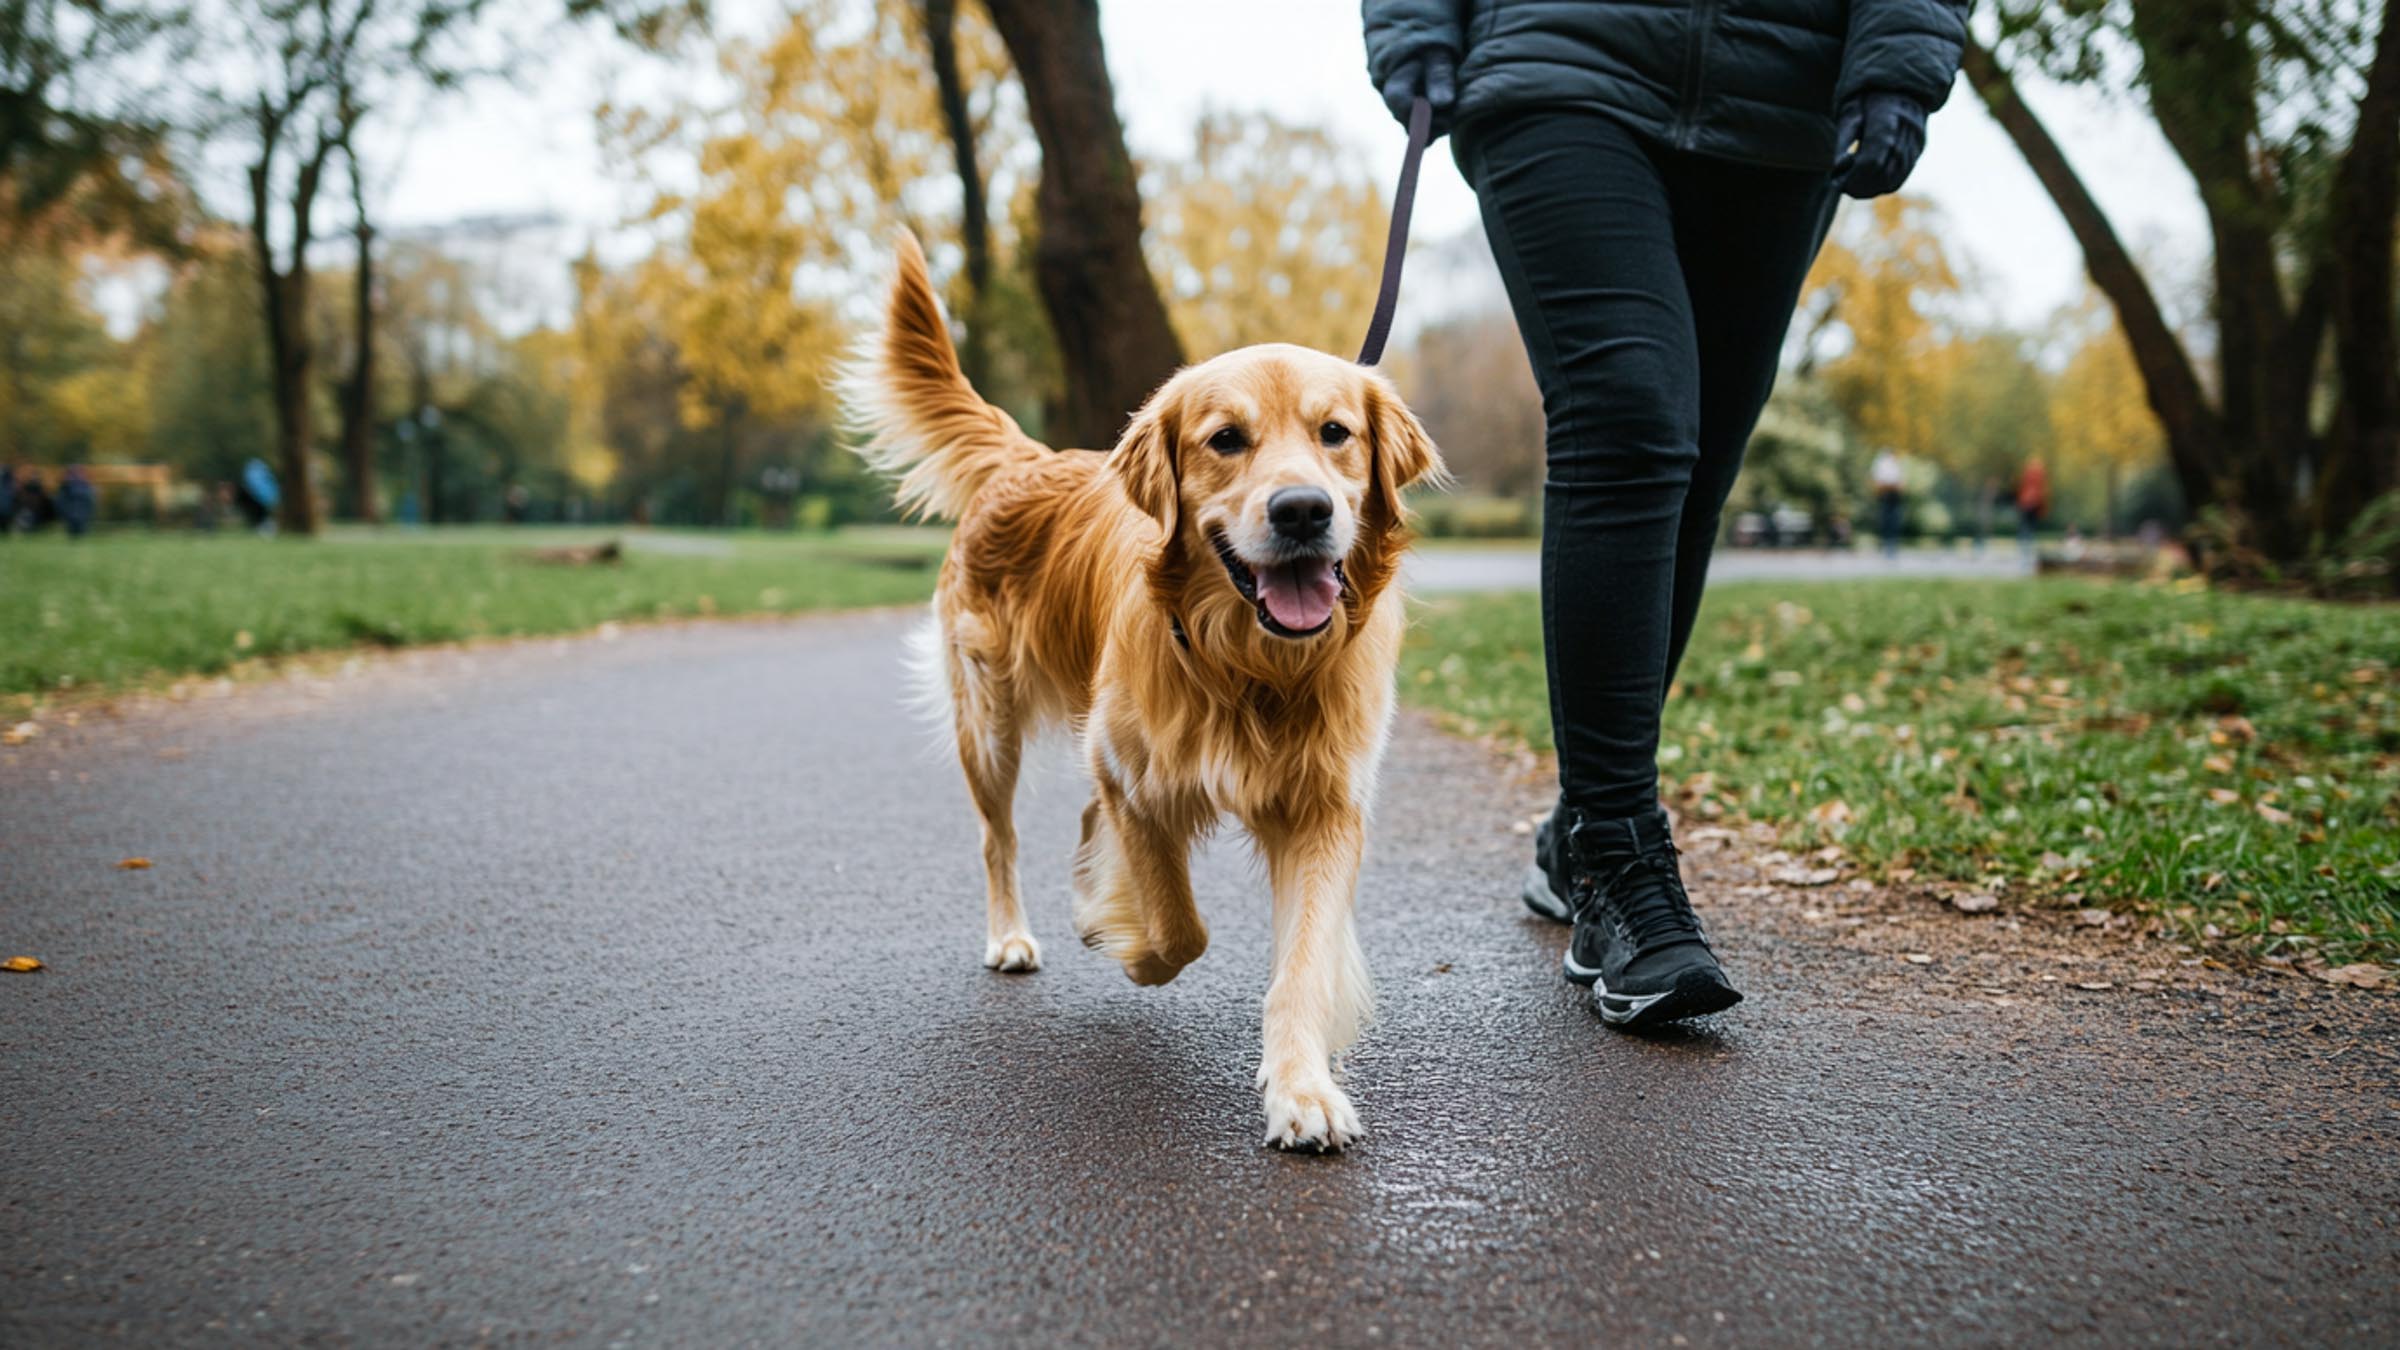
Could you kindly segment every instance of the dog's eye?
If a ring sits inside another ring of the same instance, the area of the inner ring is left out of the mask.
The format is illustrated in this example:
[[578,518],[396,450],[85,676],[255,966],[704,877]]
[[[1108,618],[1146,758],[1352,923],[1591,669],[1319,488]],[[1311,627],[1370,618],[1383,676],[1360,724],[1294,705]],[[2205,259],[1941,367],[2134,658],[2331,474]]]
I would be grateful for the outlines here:
[[1227,426],[1214,433],[1209,439],[1207,443],[1212,449],[1222,454],[1238,453],[1248,447],[1247,437],[1239,427]]
[[1349,440],[1352,434],[1348,428],[1339,423],[1329,421],[1320,427],[1320,436],[1322,444],[1328,447],[1338,446]]

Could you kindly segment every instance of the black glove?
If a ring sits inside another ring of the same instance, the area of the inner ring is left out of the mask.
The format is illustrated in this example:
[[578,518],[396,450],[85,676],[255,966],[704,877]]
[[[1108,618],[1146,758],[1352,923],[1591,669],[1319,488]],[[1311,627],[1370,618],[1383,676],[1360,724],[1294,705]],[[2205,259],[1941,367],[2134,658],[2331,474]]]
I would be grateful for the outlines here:
[[1447,132],[1451,112],[1456,102],[1455,55],[1444,47],[1428,46],[1395,69],[1384,85],[1382,95],[1393,116],[1404,126],[1408,123],[1414,98],[1422,93],[1431,105],[1433,133],[1438,136]]
[[1865,200],[1896,191],[1906,182],[1925,146],[1927,110],[1913,98],[1897,94],[1870,91],[1855,98],[1842,108],[1837,118],[1837,159],[1832,172],[1835,186],[1850,197]]

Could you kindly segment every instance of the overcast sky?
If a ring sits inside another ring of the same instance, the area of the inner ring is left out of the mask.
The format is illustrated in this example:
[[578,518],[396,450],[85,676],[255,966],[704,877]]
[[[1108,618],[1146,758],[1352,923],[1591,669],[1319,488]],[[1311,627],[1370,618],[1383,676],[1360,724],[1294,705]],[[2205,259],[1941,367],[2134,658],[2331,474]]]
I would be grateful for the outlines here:
[[[1220,0],[1204,5],[1158,0],[1103,0],[1105,34],[1119,107],[1137,155],[1177,155],[1188,149],[1191,125],[1203,107],[1268,110],[1289,120],[1325,125],[1361,149],[1387,178],[1396,174],[1404,137],[1367,84],[1356,0]],[[384,146],[401,167],[385,209],[392,224],[436,223],[484,213],[555,212],[570,222],[571,234],[603,235],[628,213],[633,199],[603,166],[594,133],[593,104],[612,89],[651,90],[703,80],[711,58],[696,52],[682,71],[629,61],[596,36],[560,41],[541,70],[521,75],[516,87],[486,86],[451,100],[435,119]],[[1979,272],[1999,317],[2031,325],[2074,297],[2082,285],[2080,254],[2039,185],[1962,80],[1948,106],[1932,122],[1929,148],[1909,188],[1935,199],[1951,223],[1957,261]],[[2123,234],[2153,265],[2194,270],[2205,257],[2204,225],[2189,181],[2145,118],[2074,90],[2036,89],[2029,94]],[[1428,157],[1417,210],[1420,238],[1478,228],[1474,199],[1441,145]],[[732,28],[756,32],[780,10],[759,0],[726,0]]]

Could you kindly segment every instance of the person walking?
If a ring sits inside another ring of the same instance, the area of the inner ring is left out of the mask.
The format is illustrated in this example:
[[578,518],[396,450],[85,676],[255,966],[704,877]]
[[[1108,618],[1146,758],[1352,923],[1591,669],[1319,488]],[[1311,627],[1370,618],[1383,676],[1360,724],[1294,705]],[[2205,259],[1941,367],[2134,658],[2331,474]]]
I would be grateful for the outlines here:
[[1774,379],[1784,333],[1840,193],[1863,199],[1898,190],[1924,148],[1928,116],[1945,102],[1962,54],[1966,0],[1361,0],[1370,78],[1397,118],[1426,97],[1478,204],[1542,397],[1548,426],[1540,577],[1551,715],[1562,800],[1538,836],[1523,899],[1538,913],[1574,925],[1564,974],[1588,986],[1603,1022],[1634,1029],[1716,1011],[1740,1001],[1692,909],[1656,790],[1661,705],[1692,629],[1724,503]]
[[1887,448],[1878,453],[1870,467],[1870,478],[1877,501],[1878,529],[1883,553],[1888,560],[1898,556],[1905,515],[1905,477],[1900,458]]
[[2022,556],[2031,557],[2035,552],[2035,533],[2049,512],[2050,500],[2047,470],[2041,459],[2035,458],[2028,461],[2021,473],[2016,492],[2019,549]]
[[14,466],[0,463],[0,538],[5,538],[14,533],[17,507],[17,472]]
[[97,504],[96,491],[85,470],[79,465],[70,465],[64,472],[56,499],[57,511],[69,538],[79,538],[88,532],[96,515]]

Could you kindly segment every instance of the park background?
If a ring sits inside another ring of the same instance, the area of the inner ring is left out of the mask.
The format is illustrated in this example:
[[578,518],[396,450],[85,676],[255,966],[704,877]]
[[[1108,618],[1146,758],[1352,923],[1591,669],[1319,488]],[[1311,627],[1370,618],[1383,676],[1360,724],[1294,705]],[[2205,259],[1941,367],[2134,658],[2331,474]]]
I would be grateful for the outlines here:
[[[20,744],[92,699],[312,654],[667,618],[897,603],[926,593],[941,536],[895,527],[885,491],[846,453],[826,376],[869,319],[898,225],[926,239],[978,385],[1048,440],[1095,446],[1176,362],[1267,339],[1348,351],[1370,310],[1400,138],[1364,79],[1354,6],[809,0],[789,5],[288,0],[161,5],[19,0],[0,15],[0,459],[47,483],[81,463],[102,486],[94,538],[11,538],[0,555],[0,685]],[[1860,548],[1876,454],[1903,458],[1913,548],[1943,556],[2016,549],[2015,484],[2039,460],[2054,502],[2037,542],[2082,579],[1752,584],[1714,598],[1670,718],[1665,789],[1690,813],[1772,821],[1787,839],[1972,911],[1987,899],[2124,915],[2190,948],[2375,983],[2400,942],[2400,733],[2390,599],[2400,532],[2400,368],[2393,289],[2400,49],[2382,5],[2336,0],[1991,5],[1910,193],[1845,208],[1808,287],[1727,524],[1745,543]],[[1464,188],[1436,150],[1389,366],[1444,448],[1461,489],[1414,503],[1429,536],[1523,537],[1537,518],[1542,415]],[[1470,732],[1543,747],[1538,623],[1524,596],[1427,602],[1405,679],[1412,696]],[[217,493],[258,457],[280,477],[278,541],[244,539]]]

